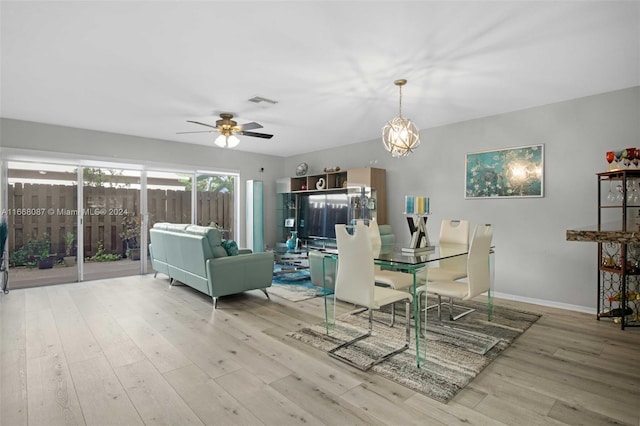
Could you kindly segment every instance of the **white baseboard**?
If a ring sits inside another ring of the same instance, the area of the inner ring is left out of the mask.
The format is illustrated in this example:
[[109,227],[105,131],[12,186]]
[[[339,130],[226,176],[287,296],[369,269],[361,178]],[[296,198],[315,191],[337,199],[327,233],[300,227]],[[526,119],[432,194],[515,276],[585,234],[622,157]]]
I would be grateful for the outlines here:
[[596,308],[592,307],[588,307],[557,302],[541,299],[537,299],[524,297],[505,293],[493,292],[492,297],[516,301],[533,304],[550,307],[580,312],[590,314],[596,314]]

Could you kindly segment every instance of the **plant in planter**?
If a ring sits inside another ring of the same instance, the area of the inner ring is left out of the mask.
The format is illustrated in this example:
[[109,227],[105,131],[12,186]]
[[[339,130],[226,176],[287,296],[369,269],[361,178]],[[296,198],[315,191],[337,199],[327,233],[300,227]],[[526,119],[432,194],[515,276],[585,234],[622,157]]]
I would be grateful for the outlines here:
[[50,252],[48,248],[43,248],[41,252],[37,261],[38,267],[38,269],[49,269],[53,267],[55,259],[54,257],[50,255]]
[[137,217],[134,215],[128,215],[124,217],[122,222],[123,230],[120,234],[124,246],[126,243],[126,256],[132,260],[139,260],[140,258],[139,240],[140,234],[140,224]]
[[74,255],[73,257],[73,244],[75,239],[75,235],[71,232],[67,232],[65,236],[65,252],[66,254],[63,259],[65,266],[70,267],[68,266],[73,266],[77,263]]
[[45,233],[41,239],[29,240],[27,244],[28,250],[30,257],[35,259],[37,263],[39,269],[47,269],[52,268],[55,260],[53,256],[51,256],[50,249],[51,243],[49,235]]

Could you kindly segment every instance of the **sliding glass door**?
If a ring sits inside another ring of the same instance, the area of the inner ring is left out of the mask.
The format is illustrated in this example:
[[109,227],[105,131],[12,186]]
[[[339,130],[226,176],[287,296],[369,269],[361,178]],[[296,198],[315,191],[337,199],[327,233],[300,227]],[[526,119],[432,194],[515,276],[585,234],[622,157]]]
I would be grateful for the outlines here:
[[77,168],[72,166],[11,161],[7,163],[7,204],[3,212],[6,216],[9,231],[8,246],[10,273],[10,288],[19,288],[78,281],[77,250],[78,221],[77,200]]
[[149,230],[156,222],[189,223],[219,227],[224,239],[235,239],[237,231],[237,175],[221,173],[190,173],[155,170],[136,170],[119,167],[64,165],[19,161],[7,161],[2,163],[6,172],[6,200],[3,204],[9,227],[9,239],[10,289],[132,275],[153,272],[146,248],[150,241]]
[[83,279],[89,280],[141,274],[140,255],[141,231],[140,182],[140,171],[115,168],[93,167],[84,167],[83,172],[83,248],[84,256]]
[[196,175],[196,212],[197,224],[204,226],[214,226],[220,229],[224,239],[235,239],[236,212],[234,207],[235,185],[237,180],[234,175],[216,174],[203,174],[201,173]]

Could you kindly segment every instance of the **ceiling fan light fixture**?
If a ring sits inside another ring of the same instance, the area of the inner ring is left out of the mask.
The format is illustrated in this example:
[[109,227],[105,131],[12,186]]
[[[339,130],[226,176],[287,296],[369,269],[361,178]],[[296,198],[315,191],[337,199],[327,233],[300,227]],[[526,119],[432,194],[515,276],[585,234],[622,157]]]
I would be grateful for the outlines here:
[[415,124],[409,119],[402,117],[402,86],[408,82],[404,79],[400,79],[393,83],[399,87],[399,115],[388,122],[382,129],[382,138],[385,149],[391,153],[392,157],[403,157],[409,154],[420,145],[419,130]]
[[221,134],[215,139],[214,144],[222,148],[233,148],[239,145],[240,141],[237,137],[231,134],[232,135],[227,135]]
[[195,133],[212,133],[216,132],[220,134],[213,142],[218,146],[224,148],[235,148],[240,142],[236,134],[240,135],[265,139],[270,139],[274,136],[271,134],[252,132],[247,130],[259,129],[264,126],[256,122],[251,122],[239,125],[235,120],[232,120],[233,115],[229,113],[220,113],[221,119],[216,121],[216,126],[210,124],[192,120],[187,120],[187,122],[207,127],[209,130],[198,131],[178,132],[178,134]]

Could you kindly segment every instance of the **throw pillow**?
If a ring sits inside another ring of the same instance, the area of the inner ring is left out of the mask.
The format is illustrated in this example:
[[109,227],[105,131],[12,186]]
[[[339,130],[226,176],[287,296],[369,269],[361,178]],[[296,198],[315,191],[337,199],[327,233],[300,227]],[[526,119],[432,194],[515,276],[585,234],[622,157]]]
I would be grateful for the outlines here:
[[235,256],[239,254],[239,250],[237,244],[234,240],[222,240],[221,244],[229,256]]

